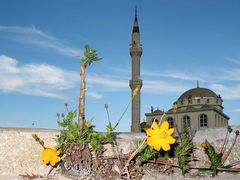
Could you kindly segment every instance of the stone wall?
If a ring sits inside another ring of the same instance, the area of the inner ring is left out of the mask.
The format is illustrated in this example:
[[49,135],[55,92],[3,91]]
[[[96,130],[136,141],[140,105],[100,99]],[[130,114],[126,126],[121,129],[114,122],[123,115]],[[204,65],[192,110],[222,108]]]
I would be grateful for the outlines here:
[[32,133],[37,133],[44,141],[47,146],[54,147],[55,143],[54,139],[58,133],[58,131],[51,130],[33,129],[13,129],[1,128],[0,131],[0,175],[6,176],[4,175],[18,176],[19,174],[23,174],[27,173],[29,174],[33,173],[34,174],[39,174],[46,175],[51,168],[46,166],[40,161],[41,152],[43,148],[32,138]]
[[[204,151],[201,147],[201,143],[205,142],[206,138],[215,148],[217,152],[220,152],[226,135],[227,129],[222,127],[222,128],[207,129],[203,130],[197,132],[194,137],[193,140],[194,143],[197,148],[194,153],[196,157],[199,161],[195,163],[200,166],[203,165],[209,165],[208,159],[207,156]],[[240,163],[240,150],[239,152],[240,146],[240,137],[238,136],[237,140],[231,152],[224,165],[227,165],[231,163],[239,161]],[[240,126],[236,126],[231,128],[234,130],[230,133],[228,142],[225,150],[223,154],[223,158],[225,157],[228,151],[232,145],[234,141],[235,137],[235,131],[238,130],[240,131]],[[240,168],[240,164],[234,167],[236,167]]]
[[[46,175],[51,168],[44,165],[40,159],[42,148],[32,137],[33,132],[34,133],[38,134],[39,137],[44,140],[46,146],[54,147],[55,143],[54,139],[59,132],[55,130],[34,129],[4,128],[0,128],[0,176],[17,176],[20,174],[31,174]],[[200,160],[198,165],[204,165],[208,164],[206,155],[205,154],[200,146],[202,142],[206,139],[213,144],[219,151],[224,140],[226,132],[226,128],[218,128],[214,129],[211,129],[199,131],[196,134],[193,140],[197,148],[194,153],[196,158]],[[109,150],[105,152],[105,155],[113,155],[116,151],[125,154],[130,152],[136,148],[138,143],[145,137],[145,133],[118,133],[117,140],[118,148],[113,150],[111,146],[108,146]],[[232,153],[231,154],[226,162],[226,164],[240,160],[240,154],[239,150],[240,146],[240,139],[238,139]],[[232,143],[234,139],[234,132],[230,136],[228,147],[229,148]],[[237,129],[240,130],[240,127],[233,127],[234,131]]]

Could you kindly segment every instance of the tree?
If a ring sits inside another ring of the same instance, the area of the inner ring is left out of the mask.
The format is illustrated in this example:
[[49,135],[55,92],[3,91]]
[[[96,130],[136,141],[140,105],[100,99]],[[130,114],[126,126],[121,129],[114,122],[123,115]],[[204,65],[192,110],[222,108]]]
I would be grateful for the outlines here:
[[85,48],[84,57],[81,58],[81,63],[80,78],[81,76],[80,89],[79,106],[78,126],[78,127],[81,133],[83,129],[85,124],[85,105],[86,87],[86,70],[87,66],[90,66],[93,62],[101,60],[102,59],[98,57],[96,50],[92,49],[91,49],[89,45],[85,45],[84,48]]

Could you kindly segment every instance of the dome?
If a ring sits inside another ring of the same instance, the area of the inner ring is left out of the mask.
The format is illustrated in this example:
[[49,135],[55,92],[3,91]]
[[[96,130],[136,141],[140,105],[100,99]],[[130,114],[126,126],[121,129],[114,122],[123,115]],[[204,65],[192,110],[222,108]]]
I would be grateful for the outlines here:
[[162,113],[164,112],[158,109],[152,112],[155,113]]
[[211,90],[206,88],[202,88],[196,87],[198,88],[194,88],[189,90],[185,92],[179,97],[178,101],[180,100],[192,98],[197,97],[211,97],[218,98],[217,94]]

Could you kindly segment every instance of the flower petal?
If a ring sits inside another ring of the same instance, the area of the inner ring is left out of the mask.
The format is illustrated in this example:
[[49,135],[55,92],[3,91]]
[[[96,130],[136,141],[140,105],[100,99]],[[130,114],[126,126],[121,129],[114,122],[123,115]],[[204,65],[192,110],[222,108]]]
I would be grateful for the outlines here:
[[172,136],[167,136],[166,139],[167,140],[169,144],[174,144],[176,142],[176,138],[175,140]]
[[169,151],[170,150],[170,146],[166,139],[162,139],[161,142],[162,149],[165,151]]
[[158,138],[157,140],[156,137],[149,137],[147,140],[147,144],[155,149],[155,150],[160,151],[161,147],[161,145]]
[[153,147],[153,145],[154,147],[156,143],[155,142],[155,138],[151,137],[148,137],[147,139],[147,143],[148,145]]
[[157,122],[154,121],[152,125],[152,129],[155,130],[159,130],[159,126],[158,126]]
[[159,127],[157,123],[155,121],[152,126],[152,128],[148,128],[146,131],[147,135],[149,136],[153,136],[158,134],[159,132]]
[[154,136],[155,132],[152,128],[148,128],[146,131],[147,135],[150,136]]
[[173,134],[174,130],[174,128],[169,128],[171,129],[166,130],[166,132],[169,136]]
[[57,156],[60,155],[60,151],[57,151],[56,154]]
[[155,145],[154,148],[155,150],[160,151],[161,149],[161,143],[160,145],[159,143]]
[[56,162],[55,161],[51,161],[50,164],[51,166],[55,166],[56,164]]
[[166,121],[165,121],[161,124],[160,129],[160,131],[164,131],[168,130],[169,126],[169,123]]

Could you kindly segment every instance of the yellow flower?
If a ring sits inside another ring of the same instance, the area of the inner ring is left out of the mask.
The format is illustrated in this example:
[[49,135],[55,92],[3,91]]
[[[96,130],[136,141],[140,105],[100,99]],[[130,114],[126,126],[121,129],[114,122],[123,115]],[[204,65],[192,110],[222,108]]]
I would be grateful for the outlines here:
[[134,89],[133,93],[133,97],[137,95],[139,93],[140,89],[140,85],[136,85],[138,86]]
[[42,151],[42,155],[41,159],[47,166],[50,163],[51,166],[55,166],[60,160],[61,162],[61,158],[59,157],[60,153],[60,151],[58,151],[49,147],[47,147]]
[[201,147],[205,149],[207,146],[204,142],[203,144],[202,142]]
[[174,128],[170,128],[169,130],[169,123],[166,121],[164,121],[159,128],[159,125],[155,122],[154,121],[152,128],[147,129],[146,132],[148,136],[147,140],[147,144],[155,149],[155,150],[160,151],[161,149],[161,148],[165,151],[171,150],[170,149],[170,144],[173,144],[177,141],[171,135],[173,134],[174,130]]

